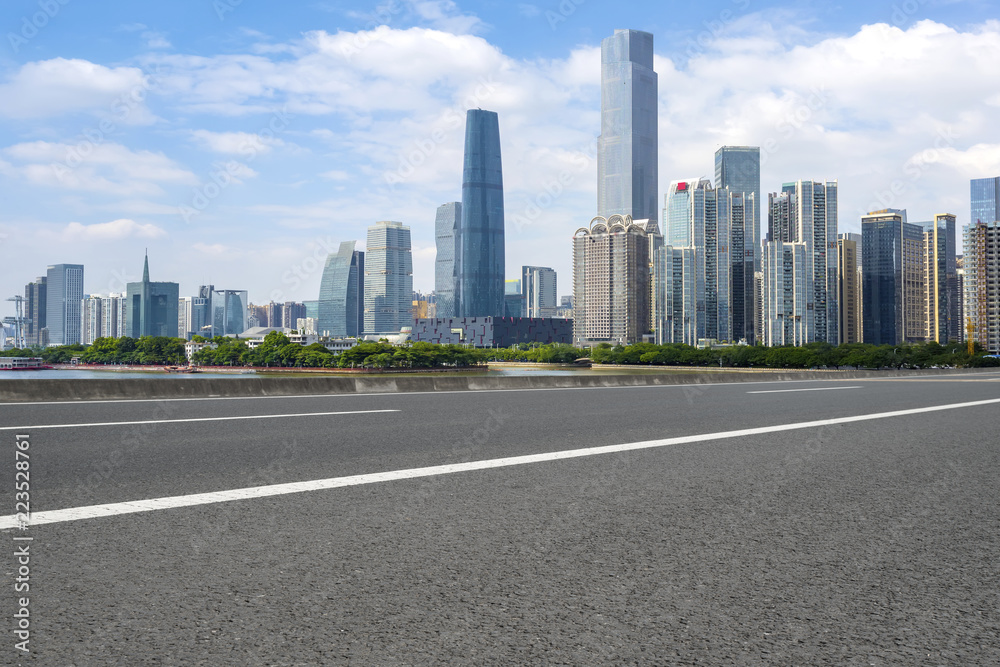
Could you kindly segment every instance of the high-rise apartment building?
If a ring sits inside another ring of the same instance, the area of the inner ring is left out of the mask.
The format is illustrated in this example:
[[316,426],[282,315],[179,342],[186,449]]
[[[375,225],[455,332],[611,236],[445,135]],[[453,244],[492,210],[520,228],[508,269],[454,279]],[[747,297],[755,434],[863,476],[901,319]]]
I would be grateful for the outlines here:
[[457,286],[456,263],[462,214],[462,202],[449,202],[438,207],[435,222],[436,257],[435,264],[435,292],[437,317],[455,317],[455,299]]
[[1000,221],[986,222],[976,221],[965,228],[963,259],[965,274],[966,306],[966,316],[971,324],[973,340],[992,354],[1000,353]]
[[608,219],[596,216],[589,226],[576,230],[573,241],[574,283],[574,341],[578,344],[597,342],[627,344],[641,341],[651,330],[649,239],[650,234],[660,234],[655,220],[634,221],[628,216],[615,215]]
[[81,306],[83,298],[84,269],[83,265],[69,264],[59,264],[47,267],[46,286],[46,327],[48,331],[49,345],[66,345],[79,343],[81,339],[80,325],[81,321]]
[[[364,259],[364,333],[376,334],[383,333],[398,333],[403,326],[412,326],[412,265],[410,228],[399,222],[381,221],[368,228],[366,255]],[[501,273],[500,292],[502,309],[502,277]]]
[[[47,293],[47,276],[40,276],[33,282],[26,285],[24,297],[25,341],[28,346],[48,346],[46,323]],[[43,328],[46,332],[43,337]]]
[[[813,342],[839,343],[840,311],[838,297],[838,181],[818,182],[802,180],[784,184],[781,193],[770,193],[769,198],[769,222],[768,243],[805,243],[804,280],[796,280],[794,286],[805,292],[786,302],[796,306],[802,304],[804,309],[793,314],[800,326],[802,344]],[[783,259],[791,255],[797,258],[797,254],[786,249],[770,251],[765,244],[765,263],[769,257],[787,267]],[[773,282],[777,267],[761,267],[765,280]],[[772,298],[774,293],[765,289],[765,298]],[[767,312],[778,312],[765,305]]]
[[148,256],[145,256],[142,282],[127,283],[126,296],[126,325],[124,335],[133,338],[152,336],[178,337],[179,284],[170,282],[151,282],[149,273]]
[[657,75],[653,69],[653,36],[649,33],[631,30],[617,30],[602,42],[601,113],[601,133],[598,143],[598,216],[608,219],[614,215],[626,215],[636,220],[657,218],[658,183],[658,154]]
[[522,276],[520,282],[520,291],[524,304],[524,312],[523,316],[535,318],[544,317],[554,317],[557,306],[557,274],[553,269],[546,267],[522,266]]
[[[664,342],[683,342],[694,345],[704,340],[755,342],[756,334],[756,302],[754,277],[755,245],[752,240],[757,226],[754,220],[755,201],[753,194],[735,193],[727,189],[713,189],[708,180],[694,179],[671,183],[663,215],[667,231],[665,246],[653,255],[659,270],[654,270],[654,325],[657,340]],[[681,266],[689,260],[693,262],[693,284],[690,291],[694,295],[696,316],[688,328],[678,328],[677,323],[691,317],[680,310],[686,301],[667,296],[676,272],[687,273]],[[689,332],[686,340],[676,340],[676,331]],[[659,330],[662,326],[671,330],[661,336]],[[678,253],[683,248],[691,249],[691,253]],[[659,312],[660,305],[673,311]]]
[[317,320],[317,329],[321,335],[336,338],[357,337],[364,331],[365,311],[365,253],[355,250],[356,241],[341,242],[338,253],[328,255],[321,281],[319,296],[319,316]]
[[762,276],[763,305],[761,333],[765,344],[769,346],[791,345],[798,346],[813,342],[807,300],[813,281],[810,274],[809,243],[772,241],[765,243]]
[[952,214],[939,214],[924,229],[924,258],[925,299],[924,310],[926,317],[924,338],[943,344],[961,339],[961,293],[959,289],[957,267],[956,216]]
[[864,343],[880,345],[924,340],[926,329],[926,290],[923,229],[920,225],[907,223],[905,210],[886,209],[870,213],[862,218],[862,295],[863,339]]
[[99,338],[118,338],[124,335],[124,326],[127,300],[124,294],[112,294],[106,295],[85,295],[81,305],[81,343],[89,345]]
[[862,298],[860,266],[860,257],[861,235],[854,233],[841,233],[838,238],[838,298],[840,309],[840,344],[862,343]]
[[501,316],[504,311],[505,248],[503,187],[499,124],[496,112],[474,109],[467,112],[460,227],[457,240],[458,254],[456,260],[457,292],[455,300],[455,312],[457,317]]

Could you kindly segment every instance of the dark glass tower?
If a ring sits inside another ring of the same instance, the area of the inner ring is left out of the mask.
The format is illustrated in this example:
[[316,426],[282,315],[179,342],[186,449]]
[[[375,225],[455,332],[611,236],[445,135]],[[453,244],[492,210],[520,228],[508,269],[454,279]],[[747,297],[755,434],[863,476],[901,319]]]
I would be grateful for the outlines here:
[[614,35],[602,41],[602,117],[601,135],[598,142],[598,215],[607,218],[615,214],[630,215],[635,219],[657,219],[658,173],[657,76],[653,69],[653,34],[631,30],[616,30]]
[[148,256],[144,259],[144,265],[142,281],[137,283],[127,283],[126,292],[127,296],[125,336],[135,338],[150,336],[178,337],[179,284],[168,282],[152,282],[149,277]]
[[318,317],[317,328],[320,334],[335,337],[356,337],[362,333],[364,312],[364,253],[355,250],[355,241],[341,242],[338,253],[328,255],[321,280],[318,304]]
[[499,128],[497,112],[475,109],[467,111],[467,118],[460,226],[457,245],[455,315],[459,317],[504,316],[505,251],[503,186]]

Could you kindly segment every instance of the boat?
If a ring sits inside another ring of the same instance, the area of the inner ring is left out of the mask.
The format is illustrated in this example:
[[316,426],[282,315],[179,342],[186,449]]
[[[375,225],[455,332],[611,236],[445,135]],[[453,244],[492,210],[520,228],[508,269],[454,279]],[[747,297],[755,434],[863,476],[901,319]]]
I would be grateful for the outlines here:
[[167,373],[197,373],[202,372],[195,367],[189,365],[187,366],[165,366],[164,369]]
[[18,371],[37,370],[52,370],[53,366],[45,364],[42,358],[32,357],[0,357],[0,370]]

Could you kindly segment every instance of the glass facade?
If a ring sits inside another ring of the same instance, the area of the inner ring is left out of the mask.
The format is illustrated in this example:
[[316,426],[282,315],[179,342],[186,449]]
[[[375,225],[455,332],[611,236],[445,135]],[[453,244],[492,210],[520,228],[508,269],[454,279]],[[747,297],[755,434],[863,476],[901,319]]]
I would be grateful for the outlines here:
[[1000,177],[993,178],[971,179],[971,223],[990,223],[1000,220]]
[[631,30],[616,30],[614,35],[602,41],[602,126],[598,146],[598,215],[607,218],[614,214],[629,215],[634,219],[657,219],[658,174],[657,76],[653,69],[653,36],[649,33]]
[[436,252],[435,273],[435,292],[437,317],[455,317],[455,297],[457,280],[455,262],[461,222],[462,206],[461,202],[451,202],[438,207],[435,222]]
[[455,301],[455,315],[461,317],[498,316],[504,312],[505,251],[503,183],[499,126],[497,112],[476,109],[467,111],[467,117],[460,226],[457,246],[459,250],[456,260],[457,294]]
[[367,245],[364,268],[364,321],[363,332],[367,334],[398,333],[403,326],[413,326],[412,309],[412,264],[410,228],[399,222],[382,221],[368,228]]
[[80,343],[81,338],[81,306],[83,298],[84,265],[66,264],[59,264],[47,267],[46,286],[46,324],[50,345],[64,345]]
[[47,303],[47,276],[37,277],[35,282],[27,284],[25,288],[24,314],[25,318],[25,336],[26,344],[30,346],[43,346],[48,343],[42,340],[42,329],[46,329]]
[[[338,253],[328,255],[321,280],[319,297],[316,308],[317,328],[320,335],[336,338],[355,337],[362,333],[364,325],[364,265],[365,253],[355,250],[356,241],[349,241],[340,243]],[[309,309],[309,302],[306,302],[306,315],[310,318]]]
[[923,282],[916,279],[922,272],[921,256],[914,251],[923,246],[923,229],[919,226],[905,222],[905,212],[889,209],[871,213],[862,218],[862,317],[863,342],[877,345],[898,344],[909,338],[917,338],[914,311],[918,301],[923,302]]
[[744,146],[723,146],[715,153],[715,188],[728,188],[730,192],[735,194],[742,193],[748,196],[752,194],[754,198],[752,225],[745,230],[745,236],[753,242],[746,245],[755,250],[753,261],[753,272],[760,271],[759,243],[760,239],[760,205],[761,201],[760,182],[760,148]]

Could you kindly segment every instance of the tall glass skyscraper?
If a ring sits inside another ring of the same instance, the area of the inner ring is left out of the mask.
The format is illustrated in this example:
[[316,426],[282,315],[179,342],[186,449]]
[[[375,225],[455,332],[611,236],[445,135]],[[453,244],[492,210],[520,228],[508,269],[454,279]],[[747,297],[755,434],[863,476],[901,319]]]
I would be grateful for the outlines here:
[[907,223],[905,210],[886,209],[870,213],[862,218],[862,297],[863,341],[868,344],[881,345],[921,340],[925,337],[926,325],[925,295],[926,289],[924,259],[924,231],[920,225]]
[[467,112],[467,118],[461,210],[461,224],[459,229],[456,262],[457,292],[455,302],[455,315],[459,317],[504,316],[505,250],[503,182],[498,116],[496,112],[474,109]]
[[367,243],[364,271],[364,333],[378,334],[383,333],[399,333],[402,326],[413,326],[412,309],[412,265],[410,228],[399,222],[381,221],[368,228]]
[[1000,177],[993,178],[971,179],[971,216],[970,220],[972,224],[979,222],[987,224],[993,222],[1000,221]]
[[47,267],[46,286],[46,323],[50,345],[66,345],[79,343],[81,339],[81,306],[83,298],[84,266],[74,264],[59,264]]
[[[760,148],[747,146],[722,146],[715,154],[715,188],[728,188],[731,193],[741,193],[754,196],[753,218],[754,224],[746,230],[746,247],[755,251],[752,260],[754,273],[761,270],[760,246],[760,208],[761,204],[760,181]],[[749,256],[743,259],[749,261]]]
[[630,215],[635,219],[657,219],[658,173],[657,77],[653,69],[653,36],[649,33],[631,30],[616,30],[614,35],[602,41],[602,126],[598,146],[598,215],[607,218],[615,214]]
[[436,247],[435,278],[436,317],[454,317],[457,280],[456,273],[456,259],[462,211],[462,205],[459,201],[442,204],[437,210],[435,225]]
[[364,325],[364,259],[365,253],[355,250],[356,241],[341,242],[338,253],[328,255],[322,276],[317,309],[317,330],[322,335],[336,338],[357,337],[362,333]]

